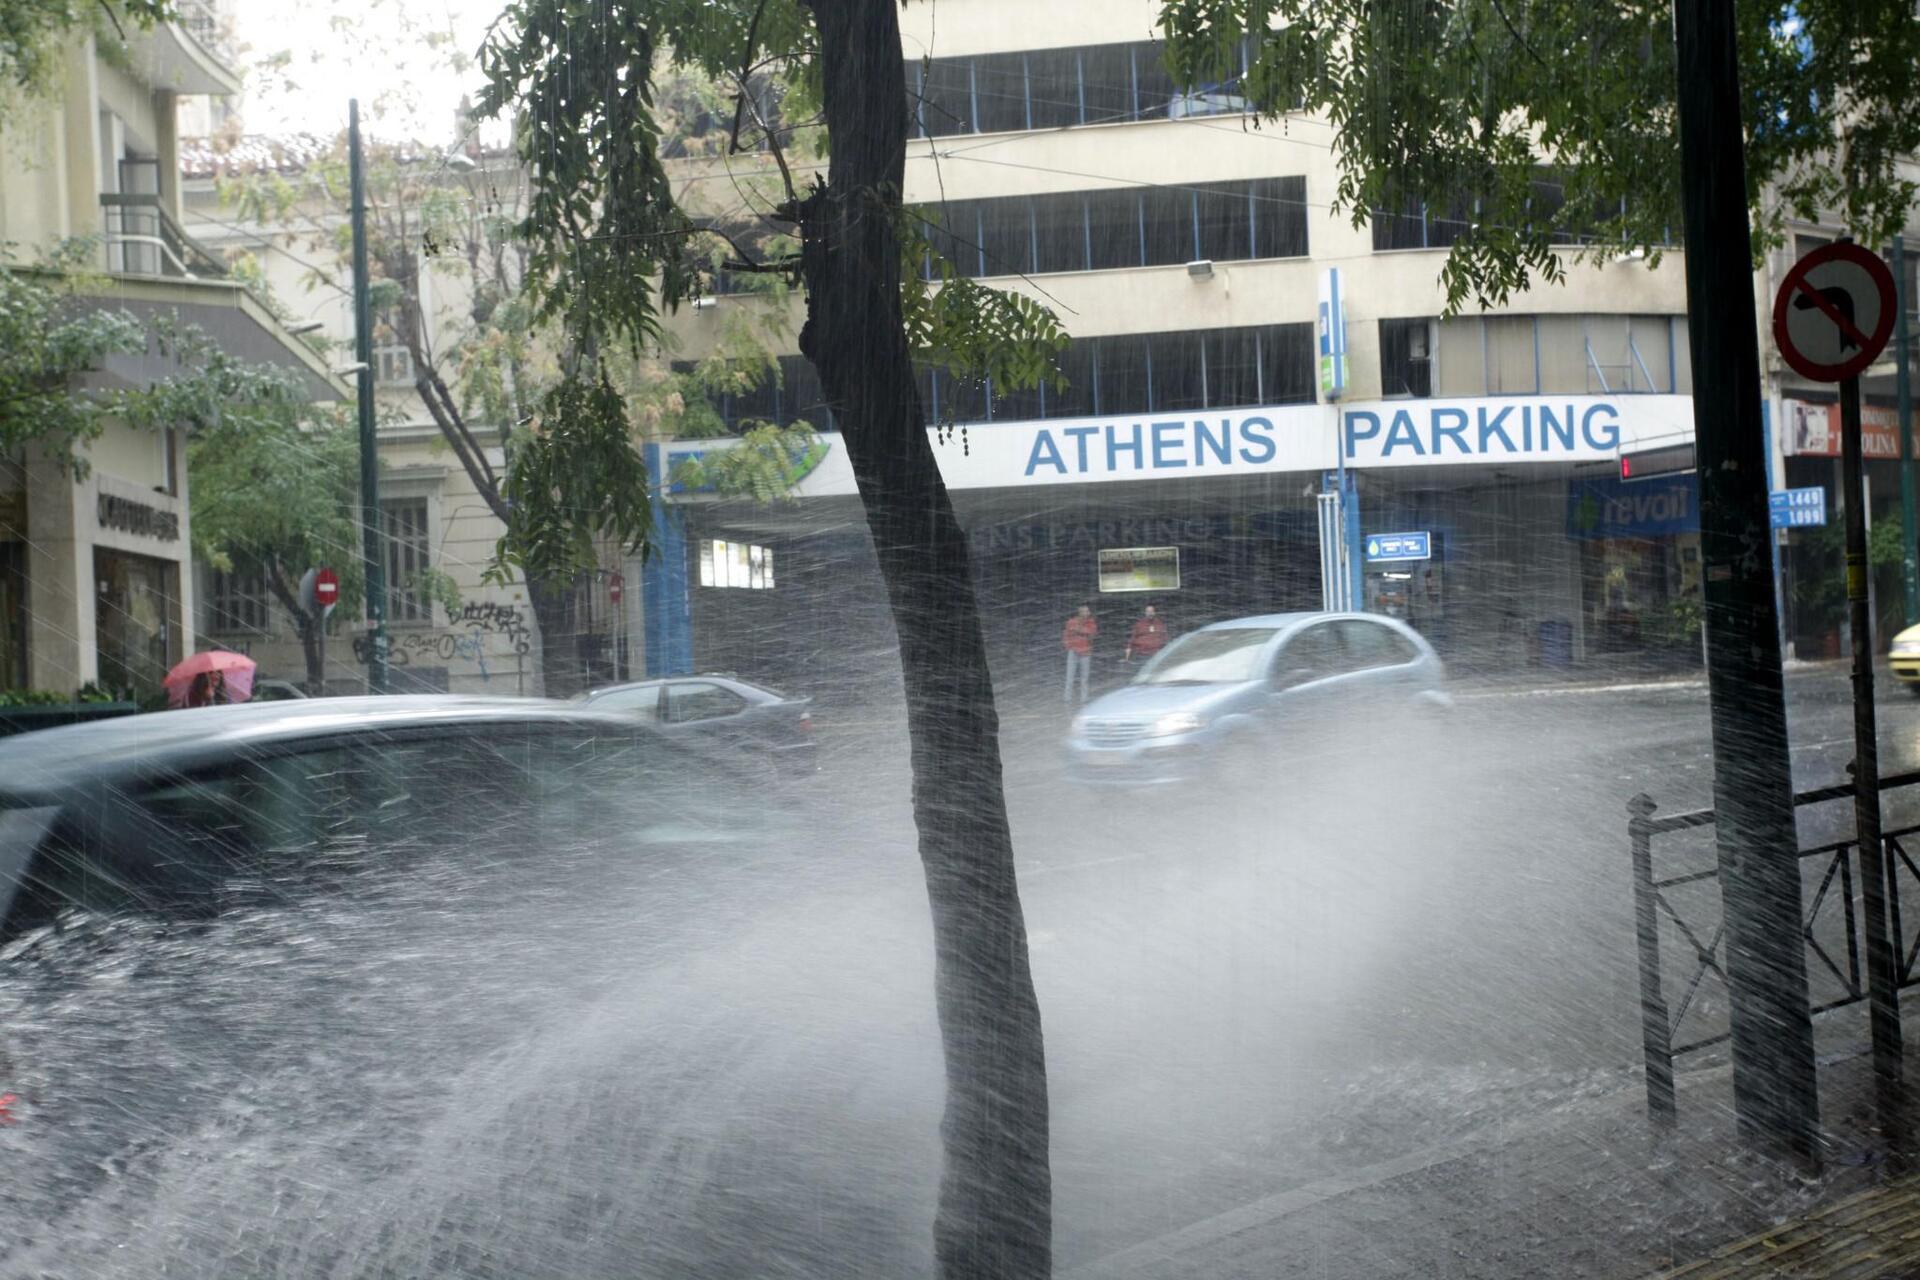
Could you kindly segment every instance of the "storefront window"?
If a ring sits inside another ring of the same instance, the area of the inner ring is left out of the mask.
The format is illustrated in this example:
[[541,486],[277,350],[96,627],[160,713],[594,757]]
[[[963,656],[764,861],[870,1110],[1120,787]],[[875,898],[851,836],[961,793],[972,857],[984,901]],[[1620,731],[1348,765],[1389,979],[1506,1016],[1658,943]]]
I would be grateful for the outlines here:
[[0,689],[21,688],[27,684],[26,641],[25,546],[23,542],[0,541]]
[[176,586],[178,566],[169,562],[107,550],[95,550],[96,603],[96,641],[100,682],[110,688],[145,693],[158,689],[178,646],[174,617],[178,602]]

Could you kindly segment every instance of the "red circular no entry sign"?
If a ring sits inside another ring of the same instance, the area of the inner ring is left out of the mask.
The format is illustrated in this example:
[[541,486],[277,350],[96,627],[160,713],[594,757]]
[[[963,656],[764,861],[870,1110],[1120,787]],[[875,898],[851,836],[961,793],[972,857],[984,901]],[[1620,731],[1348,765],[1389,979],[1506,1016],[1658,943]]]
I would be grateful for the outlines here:
[[339,582],[336,572],[330,568],[320,568],[315,575],[313,592],[315,603],[323,609],[328,609],[337,604],[339,597]]
[[1838,382],[1859,376],[1882,351],[1894,326],[1897,302],[1892,274],[1879,256],[1855,243],[1842,242],[1821,247],[1796,262],[1780,286],[1774,306],[1773,327],[1777,346],[1786,362],[1804,377],[1820,382]]

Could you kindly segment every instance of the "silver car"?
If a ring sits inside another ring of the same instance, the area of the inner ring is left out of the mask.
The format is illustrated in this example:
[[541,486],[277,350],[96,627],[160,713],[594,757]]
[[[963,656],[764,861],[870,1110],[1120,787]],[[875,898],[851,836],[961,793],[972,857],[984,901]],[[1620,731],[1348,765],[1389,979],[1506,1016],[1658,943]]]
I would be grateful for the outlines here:
[[1074,719],[1067,743],[1068,776],[1087,785],[1132,787],[1233,779],[1237,772],[1271,776],[1272,767],[1290,759],[1323,758],[1340,750],[1342,740],[1380,745],[1393,725],[1408,715],[1450,707],[1442,664],[1426,641],[1398,620],[1370,614],[1289,613],[1220,622],[1182,637],[1158,654],[1128,685],[1093,700]]

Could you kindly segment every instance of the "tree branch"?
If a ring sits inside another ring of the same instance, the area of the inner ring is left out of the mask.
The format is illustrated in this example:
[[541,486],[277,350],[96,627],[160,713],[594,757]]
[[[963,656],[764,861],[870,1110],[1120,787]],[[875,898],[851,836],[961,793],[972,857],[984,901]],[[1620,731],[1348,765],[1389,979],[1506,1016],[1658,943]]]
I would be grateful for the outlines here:
[[[797,204],[800,198],[794,184],[793,177],[778,137],[761,114],[756,103],[751,108],[757,125],[767,139],[770,150],[780,171],[789,202]],[[751,97],[749,84],[746,79],[736,74],[735,78],[741,92],[740,101],[744,104],[749,102]]]
[[504,523],[509,520],[509,511],[499,492],[498,482],[479,445],[472,437],[463,420],[440,398],[446,386],[428,366],[416,366],[416,391],[478,492],[495,516]]
[[749,26],[742,59],[742,70],[736,78],[743,86],[742,92],[736,95],[736,111],[731,131],[729,152],[740,153],[739,137],[746,101],[745,82],[749,79],[753,68],[753,53],[757,38],[757,29],[766,8],[767,0],[760,0]]
[[798,254],[762,263],[739,261],[725,261],[720,264],[723,269],[731,272],[753,274],[786,274],[799,270],[803,260]]
[[270,590],[291,616],[303,637],[309,634],[316,622],[299,603],[277,559],[269,558],[262,561],[262,566]]
[[108,0],[98,0],[99,7],[106,15],[115,29],[117,36],[122,40],[126,39],[125,29]]
[[1544,68],[1548,66],[1544,58],[1540,55],[1520,32],[1506,11],[1502,0],[1491,0],[1491,4],[1514,39],[1533,59],[1537,64]]

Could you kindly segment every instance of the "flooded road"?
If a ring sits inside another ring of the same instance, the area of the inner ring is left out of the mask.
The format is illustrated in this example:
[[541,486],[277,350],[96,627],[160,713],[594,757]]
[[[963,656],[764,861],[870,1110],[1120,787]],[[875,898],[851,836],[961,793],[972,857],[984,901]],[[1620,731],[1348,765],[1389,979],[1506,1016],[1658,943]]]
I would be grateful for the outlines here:
[[[456,859],[296,907],[251,908],[190,931],[120,921],[10,947],[0,1005],[15,1123],[0,1129],[0,1274],[25,1277],[694,1275],[901,1276],[928,1275],[942,1086],[925,903],[907,820],[904,766],[882,732],[825,725],[826,771],[776,848],[726,849],[675,863],[543,853],[539,863],[478,867]],[[1006,735],[1010,797],[1051,1066],[1059,1262],[1068,1269],[1250,1200],[1583,1098],[1633,1090],[1638,1048],[1624,800],[1645,789],[1673,809],[1703,802],[1710,782],[1703,689],[1683,687],[1462,699],[1442,745],[1382,757],[1303,802],[1245,795],[1198,807],[1070,794],[1058,775],[1056,725],[1010,713]],[[1846,757],[1844,683],[1822,672],[1790,684],[1801,786],[1837,779]],[[1920,764],[1920,703],[1892,691],[1881,716],[1888,770]]]

